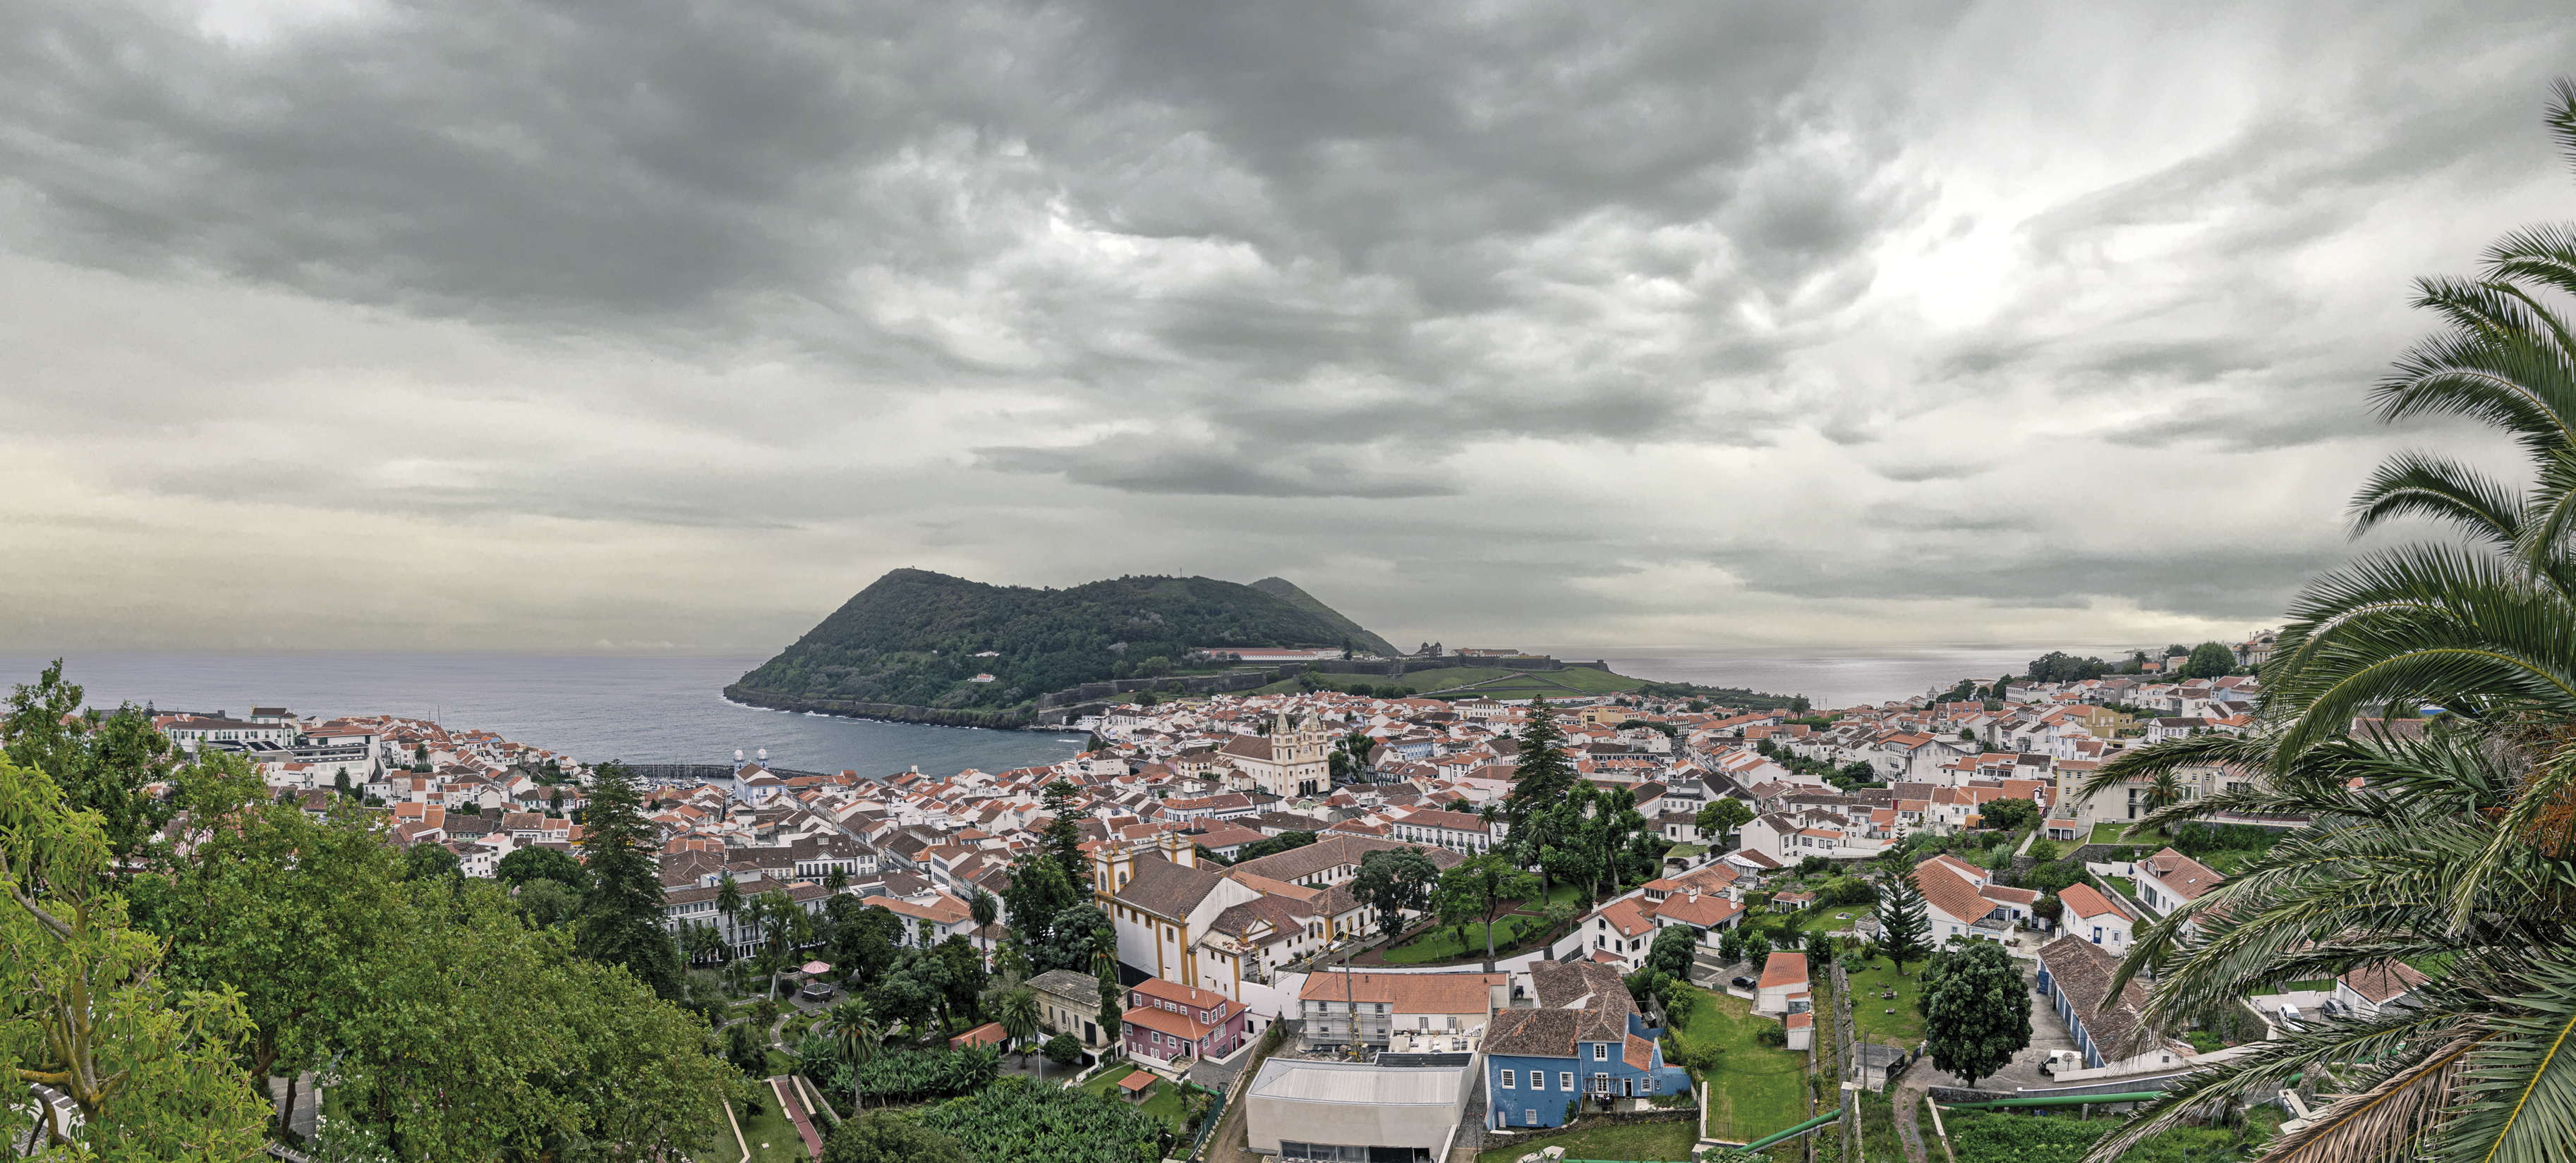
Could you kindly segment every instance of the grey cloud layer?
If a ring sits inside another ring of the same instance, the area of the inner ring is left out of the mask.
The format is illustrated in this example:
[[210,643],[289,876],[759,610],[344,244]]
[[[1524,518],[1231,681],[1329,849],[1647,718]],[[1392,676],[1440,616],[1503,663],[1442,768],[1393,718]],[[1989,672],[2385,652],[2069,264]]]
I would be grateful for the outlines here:
[[[2569,35],[2545,5],[2424,18],[2398,6],[2355,17],[2145,7],[2028,16],[2000,6],[1487,6],[740,2],[398,4],[282,23],[273,38],[212,37],[193,8],[141,1],[0,9],[0,229],[16,298],[83,272],[100,329],[24,336],[37,363],[0,385],[0,417],[45,440],[101,522],[164,498],[223,512],[306,513],[391,542],[436,525],[463,544],[536,536],[511,522],[568,522],[652,552],[796,552],[708,636],[779,633],[881,567],[918,563],[1044,583],[1150,569],[1311,579],[1390,628],[1555,620],[1560,641],[1594,631],[1568,605],[1652,615],[1722,636],[1725,609],[1796,627],[1801,603],[1966,602],[1981,634],[2057,633],[2057,610],[2115,606],[2147,624],[2258,620],[2339,547],[2323,520],[2377,437],[2356,401],[2407,331],[2398,278],[2522,218],[2550,168],[2531,113]],[[155,335],[124,363],[90,351],[125,313]],[[266,409],[260,440],[190,419]],[[105,443],[108,415],[156,418]]]

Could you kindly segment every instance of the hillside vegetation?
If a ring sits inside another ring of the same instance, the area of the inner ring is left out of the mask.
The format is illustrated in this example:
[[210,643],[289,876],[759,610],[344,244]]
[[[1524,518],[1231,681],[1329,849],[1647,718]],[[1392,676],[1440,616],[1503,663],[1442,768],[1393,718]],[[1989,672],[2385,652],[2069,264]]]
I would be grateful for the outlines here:
[[1275,596],[1316,616],[1328,625],[1338,628],[1362,654],[1394,657],[1402,652],[1382,638],[1370,632],[1284,579],[1273,576],[1250,583],[1250,588]]
[[742,677],[740,686],[765,694],[943,708],[1004,708],[1079,684],[1186,667],[1193,648],[1350,645],[1362,650],[1356,625],[1289,585],[1303,603],[1240,584],[1199,577],[1134,576],[1060,589],[997,586],[915,569],[896,569],[865,588],[776,657]]

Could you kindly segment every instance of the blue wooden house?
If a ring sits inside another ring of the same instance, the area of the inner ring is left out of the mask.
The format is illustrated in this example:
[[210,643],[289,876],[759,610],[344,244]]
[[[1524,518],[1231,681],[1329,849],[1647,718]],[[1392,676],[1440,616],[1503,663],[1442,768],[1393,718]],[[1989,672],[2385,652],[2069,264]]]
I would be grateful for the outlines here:
[[1536,1008],[1500,1010],[1490,1020],[1484,1041],[1486,1098],[1494,1128],[1555,1127],[1566,1123],[1570,1101],[1598,1111],[1619,1098],[1686,1092],[1691,1087],[1686,1070],[1664,1064],[1658,1039],[1661,1031],[1647,1025],[1614,968],[1587,960],[1568,965],[1539,962],[1530,975]]

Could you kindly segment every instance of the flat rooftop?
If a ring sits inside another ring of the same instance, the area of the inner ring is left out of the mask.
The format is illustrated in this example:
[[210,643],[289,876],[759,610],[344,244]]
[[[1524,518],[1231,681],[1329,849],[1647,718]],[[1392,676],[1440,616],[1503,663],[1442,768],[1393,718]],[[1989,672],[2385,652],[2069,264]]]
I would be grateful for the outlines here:
[[1389,1106],[1456,1106],[1466,1082],[1464,1068],[1382,1066],[1362,1063],[1336,1063],[1274,1058],[1266,1061],[1249,1090],[1249,1096],[1289,1101]]

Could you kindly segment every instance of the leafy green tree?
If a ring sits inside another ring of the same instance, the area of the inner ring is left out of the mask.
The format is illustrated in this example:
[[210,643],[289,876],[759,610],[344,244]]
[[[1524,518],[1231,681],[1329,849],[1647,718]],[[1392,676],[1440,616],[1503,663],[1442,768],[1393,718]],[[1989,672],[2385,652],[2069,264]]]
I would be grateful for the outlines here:
[[1687,978],[1695,953],[1695,938],[1692,928],[1682,925],[1667,925],[1658,928],[1645,961],[1645,968],[1669,978]]
[[980,1000],[989,977],[980,953],[961,936],[950,936],[932,949],[944,967],[943,1010],[952,1015],[962,1011],[970,1018],[980,1020]]
[[1477,914],[1485,923],[1487,961],[1495,957],[1492,925],[1505,903],[1535,896],[1539,890],[1536,878],[1514,867],[1508,858],[1498,853],[1485,853],[1470,857],[1442,874],[1439,883],[1445,892],[1476,902]]
[[1921,959],[1928,951],[1929,922],[1926,904],[1912,869],[1898,864],[1884,891],[1880,893],[1876,917],[1879,927],[1877,945],[1894,963],[1901,976],[1907,961]]
[[1087,948],[1075,962],[1063,963],[1050,959],[1040,951],[1049,947],[1051,927],[1057,914],[1084,902],[1084,897],[1053,858],[1029,852],[1015,863],[1011,880],[1001,895],[1002,913],[1011,928],[1009,940],[1028,957],[1035,973],[1052,968],[1082,969],[1088,965]]
[[[399,862],[365,813],[341,805],[326,822],[313,820],[292,803],[273,801],[257,773],[237,757],[217,755],[188,772],[176,797],[190,821],[192,844],[156,864],[156,875],[134,881],[134,919],[170,945],[166,971],[173,980],[201,990],[237,990],[252,1025],[245,1056],[255,1078],[285,1073],[290,1108],[301,1070],[318,1067],[343,1048],[338,1035],[355,1011],[372,997],[388,940],[410,922],[400,883],[410,859]],[[426,872],[419,879],[450,877],[456,857],[441,845],[420,844],[411,851],[445,854],[448,872]]]
[[768,1072],[768,1060],[760,1025],[753,1019],[747,1018],[727,1026],[721,1039],[724,1061],[747,1078],[765,1077]]
[[1753,820],[1753,813],[1744,803],[1731,797],[1721,796],[1698,813],[1694,822],[1703,837],[1710,838],[1721,846],[1745,824]]
[[850,1119],[833,1128],[820,1158],[821,1163],[974,1163],[957,1139],[925,1128],[902,1112],[878,1110]]
[[890,970],[897,957],[898,941],[903,930],[902,920],[884,907],[858,903],[860,898],[841,897],[832,899],[829,906],[842,911],[834,931],[833,962],[860,983],[874,983]]
[[2032,800],[2007,796],[1990,800],[1979,807],[1981,822],[1986,828],[2008,831],[2016,831],[2036,825],[2041,817],[2038,805]]
[[551,879],[537,879],[528,883],[516,893],[519,907],[531,924],[541,928],[562,924],[579,916],[581,909],[580,898],[558,881]]
[[127,904],[107,879],[115,857],[103,812],[67,805],[65,792],[47,773],[0,754],[0,947],[8,951],[10,1002],[0,1009],[0,1056],[13,1063],[18,1083],[50,1086],[70,1099],[83,1120],[76,1132],[48,1124],[47,1139],[82,1151],[79,1157],[237,1159],[257,1153],[269,1104],[235,1060],[254,1035],[252,1021],[231,989],[174,988],[159,978],[164,952],[158,939],[128,924]]
[[518,889],[537,879],[551,880],[577,894],[587,887],[588,875],[580,861],[563,851],[541,846],[529,846],[515,849],[500,859],[495,868],[495,877],[504,884]]
[[2212,641],[2203,643],[2193,649],[2183,664],[2180,677],[2187,679],[2214,678],[2228,675],[2236,666],[2234,651],[2224,644]]
[[939,959],[915,947],[899,950],[894,967],[867,993],[868,1012],[888,1028],[896,1024],[906,1025],[915,1041],[935,1035],[935,1020],[945,999],[946,971]]
[[1401,933],[1406,924],[1404,913],[1426,909],[1431,891],[1441,876],[1440,870],[1418,846],[1397,849],[1366,852],[1349,886],[1353,898],[1376,912],[1381,934],[1390,939]]
[[1084,903],[1065,907],[1048,920],[1043,943],[1029,949],[1031,963],[1038,973],[1058,968],[1083,972],[1092,967],[1103,933],[1111,933],[1114,942],[1114,926],[1106,914],[1095,905]]
[[142,710],[127,702],[112,714],[82,707],[84,687],[63,681],[63,662],[58,658],[40,673],[37,683],[14,685],[5,719],[0,719],[0,750],[22,766],[47,773],[73,809],[97,812],[115,861],[110,876],[148,845],[170,817],[170,808],[145,794],[149,785],[170,780],[177,765],[173,747]]
[[404,879],[418,881],[461,879],[461,860],[454,851],[442,843],[423,840],[412,844],[403,851]]
[[1083,1053],[1080,1042],[1069,1033],[1059,1032],[1046,1040],[1041,1050],[1042,1057],[1058,1066],[1070,1066],[1079,1060]]
[[2013,1055],[2030,1045],[2030,992],[2017,965],[2001,945],[1985,940],[1960,941],[1931,959],[1915,1004],[1925,1019],[1927,1051],[1935,1067],[1960,1077],[1967,1087],[2008,1065]]
[[680,969],[675,949],[663,927],[665,900],[658,870],[659,828],[644,816],[637,786],[623,764],[611,762],[597,768],[582,841],[590,880],[576,942],[583,955],[603,963],[623,966],[659,998],[678,997]]

